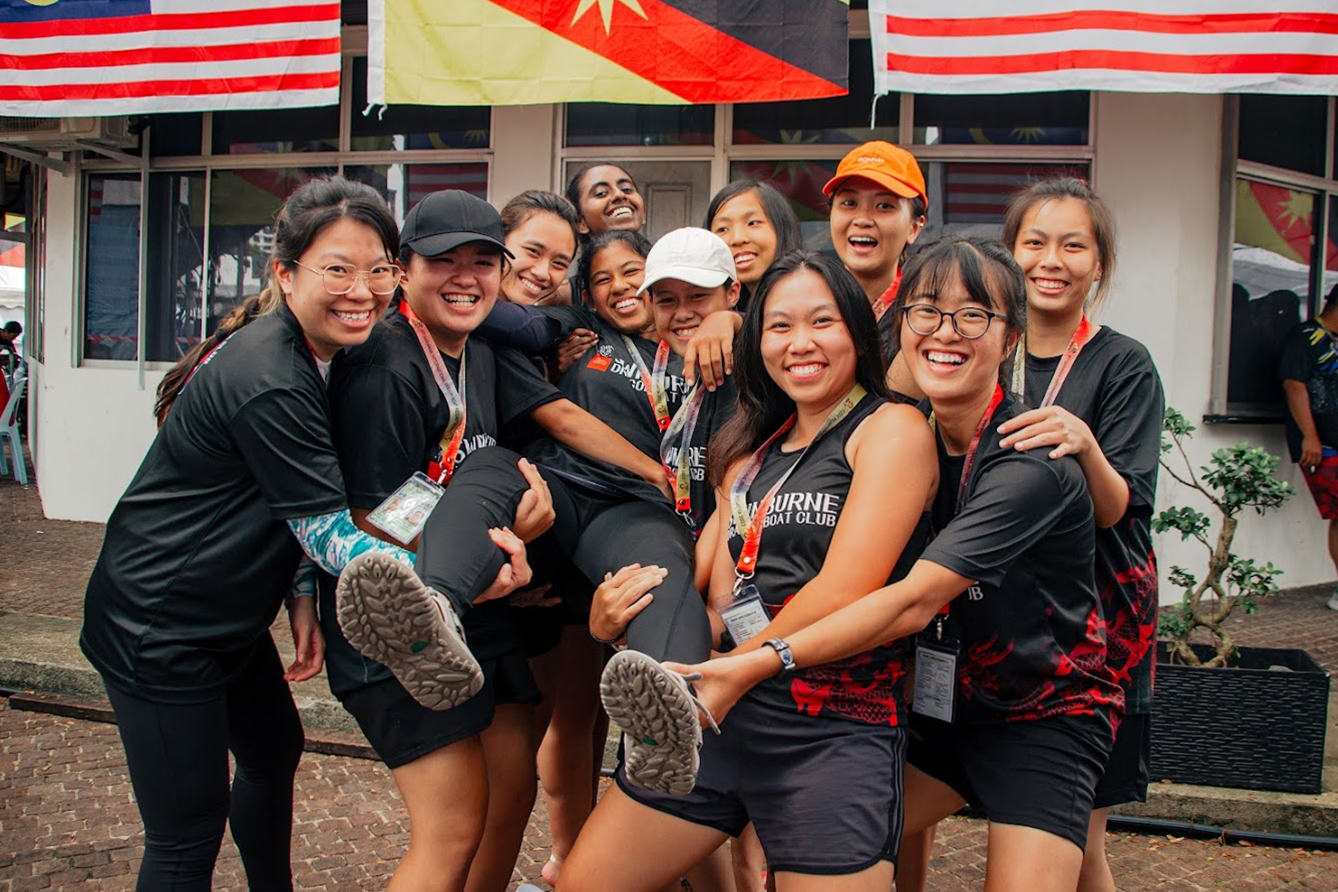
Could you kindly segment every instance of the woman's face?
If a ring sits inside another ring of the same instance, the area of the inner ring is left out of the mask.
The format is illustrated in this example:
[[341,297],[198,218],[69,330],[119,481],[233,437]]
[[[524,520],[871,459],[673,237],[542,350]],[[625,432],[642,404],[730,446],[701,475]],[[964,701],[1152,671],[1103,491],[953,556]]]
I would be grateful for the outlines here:
[[645,259],[623,241],[615,241],[598,251],[591,259],[588,299],[599,317],[619,331],[628,334],[638,334],[652,324],[648,297],[636,294],[644,279]]
[[631,178],[624,170],[614,165],[599,165],[584,173],[579,188],[580,229],[584,234],[597,235],[610,230],[640,231],[646,223],[644,199]]
[[737,302],[740,289],[738,281],[712,288],[700,287],[679,279],[661,279],[648,288],[657,336],[668,343],[673,351],[682,356],[690,339],[707,315],[715,312],[729,309]]
[[458,355],[468,336],[490,312],[498,296],[502,274],[502,255],[495,245],[484,242],[468,242],[436,257],[411,256],[403,282],[404,297],[415,314],[424,322],[439,348],[451,355]]
[[750,189],[735,196],[722,204],[710,222],[710,229],[721,237],[731,249],[739,281],[752,289],[776,259],[777,235],[755,190]]
[[841,182],[833,194],[829,223],[833,245],[843,264],[860,280],[867,281],[893,274],[907,245],[913,243],[924,227],[924,217],[912,217],[911,201],[866,178],[853,176]]
[[341,218],[320,230],[305,251],[297,259],[303,266],[288,267],[277,261],[274,266],[275,278],[314,352],[322,361],[329,361],[340,348],[360,344],[369,336],[373,326],[385,312],[392,294],[372,294],[365,276],[357,276],[352,290],[343,295],[331,295],[326,288],[322,272],[327,267],[363,272],[393,265],[379,234],[369,225],[347,218]]
[[514,303],[535,304],[549,302],[566,277],[576,250],[575,237],[569,224],[559,216],[545,211],[535,211],[506,235],[506,245],[513,255],[509,271],[501,281],[502,297]]
[[1095,281],[1101,276],[1101,266],[1089,213],[1082,202],[1070,197],[1035,203],[1024,216],[1016,242],[1011,248],[1025,275],[1029,310],[1045,314],[1066,314],[1080,312]]
[[[936,330],[927,335],[916,334],[903,312],[900,327],[901,352],[916,383],[933,403],[968,402],[992,392],[998,381],[999,368],[1013,341],[1004,318],[994,318],[990,320],[983,336],[975,339],[962,338],[948,317],[942,317]],[[1005,309],[996,296],[991,295],[989,305],[982,304],[971,297],[958,276],[954,276],[939,294],[915,294],[906,296],[906,308],[927,303],[946,313],[972,307],[1004,315]]]
[[776,384],[801,408],[808,406],[819,408],[831,405],[845,396],[855,384],[857,359],[855,345],[841,315],[835,298],[822,277],[812,270],[801,268],[775,282],[769,291],[762,312],[761,354],[765,369]]

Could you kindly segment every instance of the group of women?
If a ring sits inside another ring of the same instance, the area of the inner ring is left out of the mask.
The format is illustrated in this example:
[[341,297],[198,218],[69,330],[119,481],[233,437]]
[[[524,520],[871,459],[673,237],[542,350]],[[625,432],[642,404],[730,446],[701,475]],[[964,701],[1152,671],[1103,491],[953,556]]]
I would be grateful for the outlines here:
[[[935,822],[969,802],[990,818],[988,889],[1114,889],[1101,845],[1106,807],[1146,795],[1146,714],[1157,581],[1149,531],[1162,397],[1155,369],[1141,345],[1086,316],[1108,287],[1115,260],[1111,214],[1081,181],[1046,180],[1019,194],[1004,219],[1004,242],[945,237],[912,252],[929,208],[924,178],[910,153],[882,142],[852,150],[828,184],[834,257],[804,251],[794,211],[771,186],[741,180],[714,197],[703,225],[645,240],[645,201],[625,169],[601,163],[577,171],[566,194],[523,192],[501,210],[453,190],[427,196],[398,228],[372,189],[334,177],[301,186],[278,217],[271,282],[163,380],[159,434],[112,518],[88,591],[82,647],[107,684],[147,834],[139,889],[208,889],[225,822],[230,824],[252,889],[289,889],[293,781],[303,737],[286,683],[327,671],[331,688],[390,769],[410,817],[410,845],[388,884],[392,890],[505,890],[535,796],[536,763],[549,796],[554,855],[543,875],[560,890],[663,890],[687,873],[697,889],[921,889]],[[617,781],[591,812],[602,737],[596,695],[624,734]],[[285,672],[267,630],[285,604],[298,656]],[[733,874],[724,842],[747,831],[762,849],[736,848]]]

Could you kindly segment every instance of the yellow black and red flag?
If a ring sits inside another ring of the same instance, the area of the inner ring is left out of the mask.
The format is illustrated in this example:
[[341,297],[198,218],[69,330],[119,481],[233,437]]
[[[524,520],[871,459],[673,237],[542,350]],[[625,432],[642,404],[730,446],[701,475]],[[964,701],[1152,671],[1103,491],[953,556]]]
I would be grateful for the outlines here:
[[369,99],[383,104],[498,105],[585,101],[661,104],[740,102],[829,97],[848,92],[848,0],[369,0]]

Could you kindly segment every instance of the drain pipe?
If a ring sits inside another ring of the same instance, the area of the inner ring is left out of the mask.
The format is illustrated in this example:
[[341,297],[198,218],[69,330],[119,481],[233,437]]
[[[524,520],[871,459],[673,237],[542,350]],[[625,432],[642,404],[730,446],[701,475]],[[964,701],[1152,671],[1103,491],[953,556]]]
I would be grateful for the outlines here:
[[1154,835],[1172,835],[1205,839],[1219,839],[1225,844],[1245,842],[1264,846],[1338,851],[1338,838],[1251,831],[1181,821],[1110,814],[1107,828],[1125,830]]

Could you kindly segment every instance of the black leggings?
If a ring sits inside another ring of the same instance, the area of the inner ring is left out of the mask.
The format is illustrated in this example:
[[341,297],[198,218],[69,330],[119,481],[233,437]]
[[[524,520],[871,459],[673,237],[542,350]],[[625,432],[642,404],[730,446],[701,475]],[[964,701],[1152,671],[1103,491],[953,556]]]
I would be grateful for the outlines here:
[[[627,627],[628,646],[658,659],[695,663],[709,658],[710,628],[703,600],[695,585],[693,568],[694,546],[690,532],[667,504],[659,505],[629,496],[624,499],[599,495],[540,468],[552,494],[556,516],[550,539],[594,585],[627,564],[657,565],[669,571],[665,581],[655,589],[652,601]],[[416,567],[424,583],[447,595],[458,607],[469,603],[491,583],[502,564],[502,554],[485,534],[489,527],[512,524],[515,508],[528,485],[517,469],[518,455],[500,447],[489,447],[471,454],[451,481],[422,533]],[[542,539],[529,551],[532,556],[542,555],[546,544]],[[546,576],[542,560],[535,575]]]
[[[208,892],[225,825],[229,824],[252,891],[285,892],[292,889],[290,854],[294,775],[305,743],[301,726],[273,641],[267,634],[231,686],[216,699],[198,704],[167,704],[151,702],[106,686],[126,753],[128,769],[145,829],[145,852],[136,888],[140,892]],[[236,771],[229,789],[228,751],[236,758]]]

